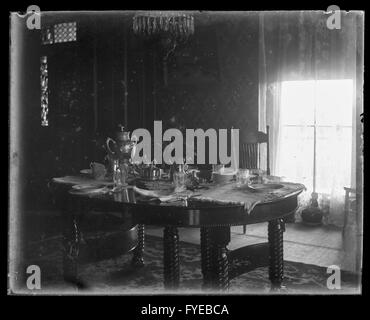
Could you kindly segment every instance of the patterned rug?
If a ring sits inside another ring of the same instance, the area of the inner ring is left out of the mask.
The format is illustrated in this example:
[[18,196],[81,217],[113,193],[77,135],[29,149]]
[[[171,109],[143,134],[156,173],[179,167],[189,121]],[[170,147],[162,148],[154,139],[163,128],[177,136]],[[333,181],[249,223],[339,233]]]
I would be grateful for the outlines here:
[[[29,250],[32,254],[26,263],[39,265],[42,271],[41,278],[42,289],[38,292],[45,294],[68,294],[72,293],[91,294],[159,294],[171,293],[163,290],[163,266],[162,262],[163,252],[162,239],[152,236],[146,236],[145,255],[144,253],[145,267],[137,269],[131,268],[130,264],[132,255],[130,253],[112,258],[80,264],[79,275],[87,288],[79,291],[69,284],[64,283],[62,276],[62,269],[61,242],[59,237],[49,241],[43,241],[43,246],[37,245]],[[322,267],[294,262],[285,261],[285,277],[284,284],[287,288],[282,293],[293,294],[354,294],[359,293],[359,277],[347,272],[341,272],[341,290],[329,290],[326,285],[329,275],[326,269]],[[200,246],[180,241],[180,269],[181,281],[178,293],[182,294],[205,293],[213,293],[208,291],[201,291],[202,277],[200,266]],[[229,294],[270,294],[270,284],[268,278],[268,268],[262,267],[231,280]]]

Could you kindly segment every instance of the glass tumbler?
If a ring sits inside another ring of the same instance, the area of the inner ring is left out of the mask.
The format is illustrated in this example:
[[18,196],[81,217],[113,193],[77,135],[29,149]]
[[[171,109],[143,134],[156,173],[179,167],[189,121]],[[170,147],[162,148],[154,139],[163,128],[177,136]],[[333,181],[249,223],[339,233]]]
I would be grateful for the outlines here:
[[117,159],[114,160],[113,169],[113,176],[114,190],[118,190],[122,187],[127,185],[128,171],[128,166],[125,162],[121,162]]
[[239,169],[236,175],[236,183],[237,187],[240,187],[244,185],[249,185],[250,181],[250,173],[249,169]]
[[223,172],[224,168],[224,165],[222,164],[213,164],[212,167],[212,171],[215,172],[220,173],[218,172]]
[[178,191],[182,191],[186,189],[186,176],[185,172],[181,171],[175,171],[173,175],[173,180],[175,188],[175,191],[180,192]]

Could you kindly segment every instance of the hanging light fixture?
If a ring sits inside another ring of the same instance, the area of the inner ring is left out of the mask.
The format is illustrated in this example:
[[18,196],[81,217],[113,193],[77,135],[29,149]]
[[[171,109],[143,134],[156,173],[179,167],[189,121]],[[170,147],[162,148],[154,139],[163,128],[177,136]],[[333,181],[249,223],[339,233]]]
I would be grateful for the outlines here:
[[167,62],[171,53],[173,53],[178,45],[186,43],[189,38],[194,34],[194,17],[187,12],[173,11],[138,11],[133,18],[133,33],[149,41],[156,40],[160,43],[164,51],[162,58],[164,80],[164,84],[167,85]]
[[135,34],[144,36],[145,37],[159,37],[170,38],[178,42],[186,41],[190,36],[194,34],[194,18],[193,16],[183,12],[173,11],[147,11],[136,13],[133,19],[133,30]]

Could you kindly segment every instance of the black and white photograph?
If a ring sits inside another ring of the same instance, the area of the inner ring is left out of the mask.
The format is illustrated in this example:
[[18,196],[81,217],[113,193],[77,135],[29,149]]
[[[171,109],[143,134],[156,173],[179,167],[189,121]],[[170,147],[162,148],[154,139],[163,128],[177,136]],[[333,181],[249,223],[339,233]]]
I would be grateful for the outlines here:
[[[21,12],[9,12],[9,178],[7,295],[14,295],[307,295],[361,295],[363,291],[362,275],[363,257],[363,136],[364,126],[363,95],[364,73],[364,11],[332,5],[311,10],[279,10],[269,11],[123,10],[87,11],[44,11],[42,6],[30,5]],[[214,306],[206,312],[227,313],[227,306]],[[167,317],[192,310],[172,310],[169,306]],[[157,315],[162,311],[148,305],[147,313]]]

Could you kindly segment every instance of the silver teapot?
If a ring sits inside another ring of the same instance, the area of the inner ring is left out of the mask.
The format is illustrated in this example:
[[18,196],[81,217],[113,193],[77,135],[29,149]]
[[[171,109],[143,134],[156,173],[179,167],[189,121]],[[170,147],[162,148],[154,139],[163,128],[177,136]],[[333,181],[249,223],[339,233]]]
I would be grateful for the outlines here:
[[117,159],[127,159],[131,158],[135,151],[135,146],[136,148],[137,141],[135,141],[131,140],[130,133],[129,131],[125,131],[123,126],[119,125],[120,129],[116,134],[116,140],[111,139],[113,138],[108,137],[106,141],[107,150],[108,150],[110,156]]

